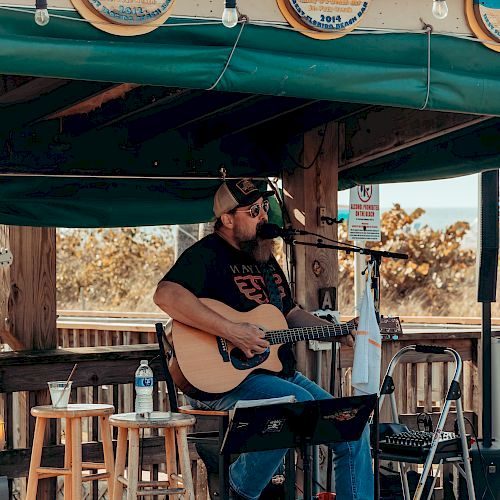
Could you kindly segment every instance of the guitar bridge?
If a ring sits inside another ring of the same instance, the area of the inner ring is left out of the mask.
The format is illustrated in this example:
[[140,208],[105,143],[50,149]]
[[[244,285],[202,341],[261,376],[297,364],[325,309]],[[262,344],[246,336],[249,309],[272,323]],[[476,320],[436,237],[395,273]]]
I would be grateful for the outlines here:
[[224,338],[217,336],[217,341],[219,352],[224,362],[228,362],[231,360],[230,359],[227,342]]

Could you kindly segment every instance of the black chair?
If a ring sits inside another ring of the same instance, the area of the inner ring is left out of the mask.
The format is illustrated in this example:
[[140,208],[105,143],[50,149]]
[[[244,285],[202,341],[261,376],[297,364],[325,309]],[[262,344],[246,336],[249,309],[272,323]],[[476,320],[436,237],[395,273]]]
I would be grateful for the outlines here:
[[[205,428],[216,425],[219,430],[201,431],[188,434],[188,442],[195,443],[197,451],[207,467],[210,498],[221,498],[225,500],[229,499],[229,474],[230,456],[225,454],[219,454],[229,421],[229,411],[222,411],[198,410],[189,405],[179,406],[177,390],[169,370],[168,362],[172,354],[172,347],[167,340],[163,323],[155,323],[160,355],[160,362],[167,386],[170,411],[192,415],[197,418],[197,426]],[[214,450],[218,456],[218,464],[214,458]],[[204,425],[198,425],[200,420],[205,420]]]
[[[208,486],[211,499],[221,498],[223,500],[229,500],[229,467],[232,457],[228,454],[219,454],[229,423],[229,411],[200,410],[188,405],[178,406],[178,392],[169,370],[168,362],[172,354],[173,349],[168,341],[163,323],[155,323],[160,355],[160,362],[167,386],[170,411],[196,416],[197,422],[196,426],[200,429],[188,435],[188,442],[194,443],[197,451],[207,467]],[[295,455],[294,450],[290,450],[286,456],[285,465],[285,488],[286,494],[278,491],[282,486],[269,485],[261,496],[261,500],[279,500],[284,499],[288,500],[295,499],[295,471],[294,467]]]

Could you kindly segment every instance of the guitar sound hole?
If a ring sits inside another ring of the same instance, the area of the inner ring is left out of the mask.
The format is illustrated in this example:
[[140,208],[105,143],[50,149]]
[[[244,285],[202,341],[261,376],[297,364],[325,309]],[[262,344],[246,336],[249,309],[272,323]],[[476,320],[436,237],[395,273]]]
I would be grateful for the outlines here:
[[265,361],[269,356],[270,352],[269,348],[261,354],[257,354],[251,358],[247,358],[241,349],[235,348],[230,351],[231,362],[234,367],[239,370],[244,370],[255,367],[259,365]]

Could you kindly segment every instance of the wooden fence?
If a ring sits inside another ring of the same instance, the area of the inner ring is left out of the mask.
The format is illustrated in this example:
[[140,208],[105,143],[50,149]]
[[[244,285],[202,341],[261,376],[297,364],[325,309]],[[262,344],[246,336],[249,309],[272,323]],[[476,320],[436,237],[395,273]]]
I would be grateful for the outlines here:
[[[117,412],[127,412],[133,409],[133,376],[141,359],[148,359],[158,380],[154,396],[156,409],[168,410],[168,400],[157,356],[158,352],[154,328],[154,319],[125,324],[119,321],[102,323],[66,319],[58,324],[60,350],[12,353],[8,352],[0,353],[0,413],[6,420],[7,449],[0,453],[0,476],[6,476],[10,479],[27,478],[33,429],[33,419],[29,415],[29,407],[47,402],[46,381],[67,378],[74,364],[79,363],[74,377],[72,402],[88,402],[113,403]],[[383,371],[393,355],[403,347],[414,343],[446,345],[455,349],[460,353],[464,362],[462,381],[464,407],[472,421],[479,422],[481,405],[477,366],[480,332],[475,328],[446,328],[434,327],[430,329],[407,329],[398,341],[383,342]],[[437,412],[441,408],[448,383],[451,379],[450,364],[447,360],[431,363],[429,355],[413,354],[406,358],[395,373],[396,393],[399,411],[408,422],[413,422],[420,411]],[[153,477],[158,474],[158,467],[153,465],[163,461],[162,439],[150,434],[144,442],[144,464],[149,465]],[[50,433],[50,441],[44,452],[44,464],[56,466],[60,463],[63,435],[62,430],[53,423]],[[351,394],[350,377],[352,363],[352,349],[341,348],[338,381],[343,395]],[[96,422],[89,421],[85,430],[88,441],[84,446],[84,461],[97,461],[101,452],[96,443],[98,439]],[[12,498],[24,499],[23,480],[11,481]],[[104,494],[96,485],[87,498],[100,499]],[[198,486],[200,492],[205,490],[201,474]],[[387,407],[381,414],[382,420],[388,416]]]

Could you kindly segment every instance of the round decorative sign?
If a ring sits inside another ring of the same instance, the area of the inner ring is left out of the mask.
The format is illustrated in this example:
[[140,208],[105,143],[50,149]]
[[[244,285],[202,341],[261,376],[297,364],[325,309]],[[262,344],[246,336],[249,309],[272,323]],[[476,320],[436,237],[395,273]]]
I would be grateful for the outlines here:
[[83,17],[87,19],[96,27],[104,31],[115,34],[127,36],[143,34],[153,30],[164,22],[168,17],[175,0],[71,0],[75,7]]
[[286,20],[293,26],[299,29],[308,29],[302,33],[313,38],[324,39],[331,39],[340,37],[353,30],[361,21],[364,17],[371,1],[372,0],[277,0],[278,6]]
[[474,0],[474,11],[476,18],[487,34],[498,41],[500,41],[500,0]]
[[489,41],[500,42],[500,0],[466,0],[466,14],[467,20],[471,29],[478,38],[483,41],[485,46],[500,53],[500,46],[486,43]]

